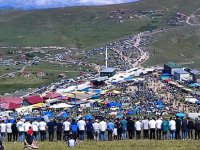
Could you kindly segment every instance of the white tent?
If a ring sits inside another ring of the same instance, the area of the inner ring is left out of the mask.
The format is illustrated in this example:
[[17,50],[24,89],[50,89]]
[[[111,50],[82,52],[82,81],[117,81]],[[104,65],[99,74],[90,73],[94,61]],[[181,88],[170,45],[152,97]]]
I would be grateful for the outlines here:
[[191,96],[187,96],[186,98],[185,96],[185,102],[193,103],[194,105],[198,100],[197,99]]
[[73,106],[74,105],[69,105],[65,103],[58,103],[60,104],[55,104],[49,107],[50,108],[54,109],[65,108],[72,108]]

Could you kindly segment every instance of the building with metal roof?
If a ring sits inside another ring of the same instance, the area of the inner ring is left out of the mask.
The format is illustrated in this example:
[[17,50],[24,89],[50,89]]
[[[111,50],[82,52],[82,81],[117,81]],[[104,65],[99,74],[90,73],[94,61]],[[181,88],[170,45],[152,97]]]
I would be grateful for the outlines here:
[[116,73],[116,69],[114,68],[104,68],[100,73],[100,77],[106,77],[104,76],[110,77],[114,76]]
[[164,66],[164,73],[168,73],[174,75],[174,72],[179,69],[180,69],[184,68],[182,67],[181,66],[176,64],[177,63],[169,62],[167,63],[165,63]]

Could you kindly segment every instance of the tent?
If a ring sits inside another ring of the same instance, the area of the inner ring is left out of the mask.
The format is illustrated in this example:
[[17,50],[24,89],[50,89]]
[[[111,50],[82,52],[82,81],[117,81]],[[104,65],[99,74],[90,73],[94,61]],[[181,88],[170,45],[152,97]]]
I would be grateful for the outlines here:
[[50,99],[57,98],[63,95],[60,94],[55,92],[50,92],[48,93],[42,98],[46,99]]
[[1,103],[0,105],[2,109],[11,110],[13,110],[20,107],[22,105],[10,102],[7,103]]
[[22,98],[16,97],[0,97],[0,102],[3,103],[11,103],[9,102],[17,104],[22,104],[20,103],[24,100]]
[[28,96],[24,98],[24,101],[26,101],[30,104],[34,104],[43,102],[43,98],[42,98],[38,95],[34,95],[36,96]]
[[185,98],[185,102],[187,102],[195,104],[198,100],[195,98],[191,96],[190,98],[189,96]]
[[51,112],[43,112],[43,114],[41,115],[51,117],[53,116],[53,113]]
[[130,110],[125,114],[130,115],[134,115],[136,113],[134,111]]
[[66,119],[67,117],[68,119],[69,115],[68,113],[65,113],[61,114],[61,117]]
[[200,105],[200,100],[199,100],[195,102],[195,104]]
[[185,114],[183,113],[177,113],[176,116],[180,118],[184,118],[185,116]]
[[86,115],[85,118],[85,120],[92,120],[94,118],[90,115]]
[[121,107],[123,105],[117,102],[110,102],[108,103],[107,104],[108,109],[109,108],[114,106],[115,107]]

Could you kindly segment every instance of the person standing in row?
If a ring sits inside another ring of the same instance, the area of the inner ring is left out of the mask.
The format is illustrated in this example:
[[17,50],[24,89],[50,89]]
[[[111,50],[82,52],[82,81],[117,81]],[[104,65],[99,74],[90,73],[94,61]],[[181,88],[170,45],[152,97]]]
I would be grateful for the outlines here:
[[54,138],[54,133],[56,126],[55,122],[52,118],[50,121],[50,122],[47,123],[47,128],[49,136],[49,141],[52,142],[53,142]]
[[134,120],[132,118],[128,118],[127,121],[127,127],[128,135],[129,139],[133,139],[135,135],[135,133],[134,135],[135,131]]
[[175,138],[177,139],[181,139],[180,133],[181,127],[181,119],[178,117],[176,117],[176,121],[175,119],[176,125]]
[[18,130],[16,120],[12,125],[11,127],[12,131],[13,140],[14,142],[17,141],[18,137]]
[[167,119],[164,118],[161,125],[162,132],[163,138],[163,140],[167,140],[168,138],[168,137],[169,123]]
[[135,123],[136,137],[137,140],[140,140],[141,136],[142,124],[139,119],[138,117]]
[[150,133],[150,140],[154,139],[155,141],[155,137],[156,123],[155,118],[153,118],[149,121]]
[[114,124],[111,119],[110,121],[109,119],[109,122],[107,124],[108,138],[109,141],[112,141],[113,134],[114,128]]
[[176,125],[176,124],[175,120],[171,117],[169,123],[170,135],[170,139],[173,140],[175,139]]
[[195,126],[194,124],[195,132],[195,140],[199,140],[200,138],[200,120],[197,118],[195,121]]
[[193,139],[194,123],[193,120],[189,118],[188,119],[188,136],[189,140]]
[[92,119],[89,119],[86,124],[86,128],[87,138],[89,140],[93,140],[94,139],[93,134],[93,126],[91,120]]
[[100,139],[101,141],[105,141],[106,140],[106,136],[107,124],[104,120],[103,118],[99,124],[100,124]]
[[26,120],[24,124],[24,129],[25,139],[27,135],[27,131],[28,131],[31,126],[32,128],[31,122],[30,124],[29,120]]
[[2,139],[4,140],[6,135],[6,125],[4,120],[2,120],[0,124],[0,128],[1,134]]
[[39,125],[39,122],[36,120],[38,119],[34,119],[34,122],[32,122],[33,136],[34,141],[36,141],[37,143],[38,139]]
[[100,123],[99,125],[98,120],[95,120],[95,123],[93,123],[94,135],[94,140],[98,141],[99,139],[100,127]]
[[120,122],[120,123],[122,127],[122,140],[125,140],[126,139],[127,125],[127,121],[124,116],[123,118]]
[[61,141],[62,137],[63,127],[62,129],[63,123],[62,124],[61,119],[59,119],[56,125],[57,141]]
[[24,123],[22,119],[20,120],[18,119],[17,125],[19,136],[19,142],[23,142],[24,140]]
[[10,120],[9,119],[7,125],[6,123],[6,128],[8,140],[8,142],[11,142],[12,140],[12,124]]
[[187,138],[187,132],[188,128],[187,130],[188,126],[188,121],[186,119],[182,119],[181,125],[182,131],[182,140],[186,140]]
[[64,140],[68,140],[69,138],[70,131],[70,127],[71,123],[70,124],[68,117],[65,122],[63,124],[64,133],[63,138]]
[[149,121],[145,115],[144,118],[142,121],[143,135],[143,139],[149,139]]
[[82,141],[84,141],[85,133],[85,129],[86,123],[83,119],[82,116],[77,123],[77,124],[79,131],[79,139]]
[[157,131],[156,129],[157,140],[161,140],[161,127],[162,121],[160,117],[158,115],[156,122],[156,127]]
[[[78,126],[75,120],[76,119],[72,119],[72,121],[70,125],[70,130],[72,133],[73,139],[75,139],[76,141],[78,134]],[[68,140],[67,138],[66,140]]]
[[41,141],[45,141],[46,139],[46,129],[47,125],[43,118],[42,119],[40,123],[39,121],[39,125],[40,135]]

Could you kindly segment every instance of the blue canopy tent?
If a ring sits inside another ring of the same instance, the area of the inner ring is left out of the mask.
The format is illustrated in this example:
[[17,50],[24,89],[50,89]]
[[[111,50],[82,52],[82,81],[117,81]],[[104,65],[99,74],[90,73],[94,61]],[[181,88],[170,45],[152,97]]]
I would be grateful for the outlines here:
[[200,100],[199,100],[195,102],[195,104],[200,105]]
[[134,115],[136,113],[132,110],[129,110],[127,113],[127,115]]
[[160,104],[156,106],[158,109],[163,109],[164,108],[163,104]]
[[100,95],[96,94],[93,95],[89,98],[93,99],[96,99],[100,97]]
[[86,115],[85,118],[85,120],[92,120],[94,118],[90,115]]
[[167,73],[162,73],[161,76],[171,76],[171,74]]
[[184,113],[180,113],[180,112],[175,115],[180,118],[184,118],[185,116],[185,114]]
[[133,77],[129,76],[129,77],[124,78],[125,81],[133,81]]
[[53,113],[51,112],[43,112],[42,116],[43,114],[43,116],[47,115],[49,117],[53,117]]
[[117,102],[109,102],[107,105],[108,109],[109,108],[114,106],[115,107],[121,107],[123,105]]
[[119,114],[114,117],[117,119],[123,118],[123,114]]
[[69,117],[69,114],[68,113],[64,113],[60,116],[65,119]]
[[100,89],[95,89],[93,90],[95,94],[100,94],[102,90]]

